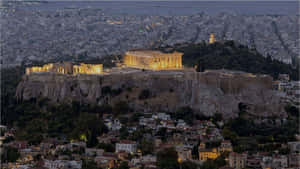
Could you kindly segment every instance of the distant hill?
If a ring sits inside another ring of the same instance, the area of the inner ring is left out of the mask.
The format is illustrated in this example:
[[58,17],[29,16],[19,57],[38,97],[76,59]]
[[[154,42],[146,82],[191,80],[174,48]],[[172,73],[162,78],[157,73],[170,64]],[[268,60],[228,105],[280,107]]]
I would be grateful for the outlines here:
[[246,46],[237,43],[233,41],[223,41],[221,42],[217,42],[213,44],[208,44],[203,42],[196,44],[177,44],[173,46],[169,46],[158,48],[160,50],[164,52],[170,52],[175,51],[184,52],[183,59],[183,65],[190,67],[196,67],[198,71],[203,71],[206,69],[225,69],[238,70],[258,74],[268,74],[276,79],[280,73],[285,73],[290,75],[292,80],[299,80],[299,66],[293,67],[289,65],[274,59],[270,56],[264,57],[255,49],[251,49]]

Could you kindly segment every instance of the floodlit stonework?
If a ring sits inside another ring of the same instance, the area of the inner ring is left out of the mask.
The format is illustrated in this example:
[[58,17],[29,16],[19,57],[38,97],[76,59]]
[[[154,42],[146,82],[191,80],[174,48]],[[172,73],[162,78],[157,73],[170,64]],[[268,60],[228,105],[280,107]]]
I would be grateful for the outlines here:
[[142,69],[159,70],[167,70],[178,69],[182,69],[182,57],[183,53],[176,52],[172,53],[163,53],[159,51],[145,50],[136,50],[134,51],[129,51],[125,53],[124,60],[124,65],[128,67],[138,68]]
[[215,34],[210,34],[209,44],[215,43],[216,41],[214,35]]
[[103,65],[101,64],[86,64],[82,63],[79,65],[74,65],[73,68],[73,74],[102,74],[103,72]]
[[29,75],[32,73],[47,72],[57,73],[66,74],[75,74],[73,75],[80,74],[102,74],[103,72],[103,65],[101,64],[87,64],[81,63],[78,65],[74,64],[70,62],[64,62],[62,63],[52,63],[46,64],[42,66],[38,66],[30,67],[26,68],[26,74]]

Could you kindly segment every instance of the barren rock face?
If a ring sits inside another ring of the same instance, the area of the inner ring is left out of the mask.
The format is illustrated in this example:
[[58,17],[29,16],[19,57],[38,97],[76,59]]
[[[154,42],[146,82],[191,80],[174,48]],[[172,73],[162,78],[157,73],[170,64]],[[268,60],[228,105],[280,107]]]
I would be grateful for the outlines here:
[[[280,99],[272,89],[272,78],[269,76],[252,76],[248,74],[239,72],[219,71],[210,71],[201,73],[192,71],[148,71],[144,72],[138,71],[137,72],[127,73],[110,74],[97,76],[93,75],[77,75],[77,76],[53,74],[49,73],[35,74],[23,77],[23,81],[19,84],[16,94],[17,98],[21,100],[27,100],[31,98],[37,98],[46,97],[55,102],[65,102],[69,103],[74,100],[82,103],[105,104],[109,104],[113,105],[117,102],[121,101],[125,101],[136,111],[168,111],[172,112],[182,106],[190,106],[196,112],[211,115],[217,112],[222,113],[226,118],[236,116],[238,111],[238,103],[248,104],[250,113],[263,116],[274,115],[285,115]],[[150,91],[150,96],[144,99],[138,98],[143,90]],[[109,93],[104,91],[109,88]],[[113,91],[119,91],[114,93]]]

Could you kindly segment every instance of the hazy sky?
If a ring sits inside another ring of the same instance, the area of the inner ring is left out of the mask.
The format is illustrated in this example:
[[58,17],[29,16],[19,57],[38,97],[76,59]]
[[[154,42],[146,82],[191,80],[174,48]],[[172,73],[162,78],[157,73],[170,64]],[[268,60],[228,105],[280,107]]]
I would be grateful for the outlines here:
[[209,1],[207,2],[212,1],[241,1],[239,2],[248,1],[275,1],[280,2],[295,1],[299,1],[297,0],[45,0],[48,1]]

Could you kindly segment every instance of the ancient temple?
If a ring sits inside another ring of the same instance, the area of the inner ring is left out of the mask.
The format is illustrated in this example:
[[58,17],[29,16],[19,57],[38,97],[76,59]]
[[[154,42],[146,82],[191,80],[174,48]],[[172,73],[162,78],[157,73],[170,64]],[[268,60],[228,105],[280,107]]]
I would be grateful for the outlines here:
[[73,68],[73,74],[99,74],[103,73],[103,65],[101,64],[86,64],[82,63],[79,65],[74,65]]
[[32,73],[47,72],[57,73],[66,74],[75,74],[73,75],[80,74],[102,74],[103,72],[103,65],[101,64],[87,64],[81,63],[78,65],[74,64],[70,62],[62,62],[60,63],[52,63],[46,64],[42,66],[38,66],[30,67],[26,68],[26,74],[28,75]]
[[138,68],[143,69],[158,70],[162,70],[181,69],[182,67],[182,57],[183,53],[176,52],[172,53],[163,53],[159,51],[145,50],[133,50],[125,53],[124,60],[124,65],[128,67]]

